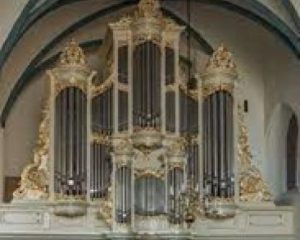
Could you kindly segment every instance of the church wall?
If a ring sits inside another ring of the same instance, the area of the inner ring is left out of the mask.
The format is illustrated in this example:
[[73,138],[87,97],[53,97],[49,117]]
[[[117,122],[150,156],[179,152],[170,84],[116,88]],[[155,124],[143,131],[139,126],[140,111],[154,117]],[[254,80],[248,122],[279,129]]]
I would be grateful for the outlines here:
[[5,176],[14,177],[20,176],[23,169],[28,163],[33,161],[32,156],[33,156],[32,152],[35,147],[39,124],[41,117],[41,112],[44,101],[45,93],[45,81],[43,81],[44,77],[38,76],[24,91],[21,95],[19,100],[14,107],[6,123],[4,134],[5,140],[4,145],[5,153],[4,151],[5,161]]

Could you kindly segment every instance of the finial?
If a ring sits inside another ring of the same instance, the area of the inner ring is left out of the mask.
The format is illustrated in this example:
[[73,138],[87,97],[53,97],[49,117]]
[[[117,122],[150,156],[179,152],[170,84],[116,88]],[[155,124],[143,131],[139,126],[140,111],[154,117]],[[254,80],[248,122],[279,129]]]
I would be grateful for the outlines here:
[[154,17],[159,17],[161,16],[160,5],[159,0],[140,0],[139,5],[138,3],[138,8],[137,15],[140,17],[147,17],[145,18]]
[[60,63],[64,65],[86,65],[86,60],[85,55],[82,49],[74,39],[72,39],[66,46],[60,56]]
[[206,71],[208,72],[217,71],[225,71],[230,72],[234,74],[236,74],[236,65],[233,60],[232,55],[232,54],[222,43],[212,55],[206,67]]

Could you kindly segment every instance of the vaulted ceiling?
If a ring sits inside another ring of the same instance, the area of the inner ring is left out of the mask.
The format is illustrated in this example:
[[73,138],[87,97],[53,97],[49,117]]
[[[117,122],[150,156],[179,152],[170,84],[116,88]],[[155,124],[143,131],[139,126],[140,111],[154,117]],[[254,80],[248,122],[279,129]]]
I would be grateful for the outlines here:
[[[62,43],[73,37],[76,32],[76,37],[83,47],[88,49],[100,45],[104,34],[103,29],[107,22],[117,18],[122,14],[128,14],[139,0],[28,0],[25,4],[19,4],[18,9],[22,9],[11,28],[7,28],[8,34],[2,45],[0,56],[1,79],[0,84],[0,105],[1,121],[3,125],[16,99],[35,74],[45,69],[55,61],[60,50]],[[254,22],[272,34],[280,41],[284,43],[286,47],[298,57],[300,53],[299,32],[299,17],[297,10],[296,2],[292,0],[280,0],[276,1],[260,0],[192,0],[192,20],[190,26],[186,21],[186,0],[162,0],[162,8],[165,14],[171,17],[181,24],[186,26],[191,33],[194,41],[202,52],[208,55],[212,53],[214,46],[198,27],[202,23],[198,21],[197,15],[208,9],[221,9]],[[88,30],[89,34],[82,34]],[[19,0],[6,0],[12,2]]]

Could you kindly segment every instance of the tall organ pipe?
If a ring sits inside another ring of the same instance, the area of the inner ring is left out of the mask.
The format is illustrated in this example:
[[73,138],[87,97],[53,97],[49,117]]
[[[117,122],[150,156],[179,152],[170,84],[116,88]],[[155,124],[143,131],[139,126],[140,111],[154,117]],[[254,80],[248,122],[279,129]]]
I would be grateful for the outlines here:
[[[91,178],[90,179],[91,199],[98,199],[106,196],[107,192],[110,182],[110,175],[112,170],[112,166],[111,159],[109,152],[109,146],[99,143],[95,142],[90,145],[91,150],[90,169]],[[112,109],[113,105],[112,94],[113,89],[109,88],[104,92],[99,95],[94,97],[92,101],[92,120],[93,132],[96,134],[101,134],[105,136],[110,136],[112,132]],[[122,78],[125,82],[124,74]]]
[[56,120],[54,126],[55,142],[60,144],[55,144],[55,164],[54,168],[55,176],[55,189],[56,193],[60,193],[62,195],[85,195],[87,180],[86,171],[87,151],[86,153],[87,135],[87,123],[86,119],[87,109],[87,99],[85,94],[79,89],[75,87],[70,87],[62,90],[55,99],[55,112]]
[[147,41],[136,46],[133,55],[133,106],[134,126],[142,128],[156,128],[160,126],[160,110],[160,86],[161,76],[160,72],[161,64],[160,47],[150,41]]
[[181,198],[180,200],[183,183],[183,169],[177,167],[170,169],[168,172],[168,213],[169,221],[174,224],[177,224],[182,223],[183,219],[183,210],[181,204]]
[[234,161],[233,156],[233,114],[232,116],[233,102],[231,94],[226,91],[217,91],[205,98],[203,104],[203,117],[204,139],[205,144],[203,156],[204,160],[204,187],[208,196],[219,197],[233,197],[234,192],[233,191],[233,165]]
[[117,167],[115,179],[116,179],[116,189],[115,194],[116,206],[116,221],[119,223],[129,223],[131,219],[131,169],[127,166],[122,166],[118,168]]

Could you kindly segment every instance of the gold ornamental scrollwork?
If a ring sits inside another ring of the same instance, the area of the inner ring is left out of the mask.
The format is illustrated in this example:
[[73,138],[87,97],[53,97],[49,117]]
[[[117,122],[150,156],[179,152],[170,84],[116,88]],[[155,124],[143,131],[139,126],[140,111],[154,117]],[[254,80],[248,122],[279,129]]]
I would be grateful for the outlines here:
[[204,86],[202,88],[202,94],[203,98],[205,98],[219,91],[225,91],[231,94],[233,94],[234,86],[234,84],[230,83],[222,83],[218,84],[204,84]]
[[108,226],[112,226],[113,222],[113,218],[112,214],[113,210],[113,203],[111,187],[109,188],[108,189],[108,193],[106,197],[99,200],[99,207],[98,216],[99,218],[104,220]]
[[222,43],[214,52],[210,58],[206,66],[204,73],[202,76],[203,80],[201,92],[202,92],[202,97],[205,98],[219,91],[224,91],[228,92],[232,95],[235,85],[235,81],[237,77],[237,70],[236,65],[233,59],[232,54]]
[[133,149],[132,150],[132,145],[130,139],[125,136],[113,136],[111,137],[112,141],[112,145],[115,153],[118,154],[125,154],[132,153]]
[[72,87],[80,89],[82,92],[87,93],[87,85],[86,81],[82,80],[77,80],[73,78],[71,78],[71,79],[67,81],[65,80],[60,81],[60,80],[55,81],[54,87],[55,89],[55,96],[58,96],[64,89],[68,88],[72,88]]
[[166,139],[165,145],[167,150],[167,154],[170,155],[180,155],[184,153],[185,153],[188,143],[186,139],[187,138],[181,137],[178,137],[174,138]]
[[212,55],[208,62],[206,67],[206,71],[207,73],[214,72],[227,72],[232,74],[233,75],[237,75],[237,70],[236,65],[233,59],[232,54],[224,45],[225,44],[221,44]]
[[73,38],[66,46],[62,52],[60,56],[60,64],[63,65],[77,65],[86,66],[86,58],[83,50]]
[[111,88],[113,87],[114,81],[113,77],[112,76],[110,77],[102,83],[99,85],[93,85],[91,89],[92,93],[92,96],[95,97],[105,92]]
[[145,177],[154,177],[161,180],[164,180],[165,176],[165,174],[163,170],[159,170],[143,169],[135,169],[135,178],[138,179]]
[[140,0],[137,11],[135,13],[135,18],[161,18],[162,16],[162,14],[160,8],[160,4],[158,0]]
[[246,126],[244,121],[244,117],[241,106],[238,106],[238,124],[239,129],[238,148],[238,155],[240,167],[239,183],[240,185],[240,202],[255,202],[272,201],[272,195],[267,184],[266,184],[260,171],[257,167],[253,165],[252,160],[252,155],[250,149],[248,135],[248,130]]
[[185,95],[189,97],[195,101],[198,101],[198,90],[196,89],[188,89],[187,85],[185,84],[179,84],[179,88]]
[[47,199],[49,195],[48,191],[49,181],[49,168],[48,164],[49,158],[49,145],[50,141],[49,130],[50,112],[49,114],[50,101],[47,101],[46,105],[42,112],[42,119],[39,128],[37,144],[33,153],[33,163],[31,163],[25,167],[21,175],[20,186],[14,191],[13,196],[13,200],[36,200]]
[[183,171],[184,169],[184,163],[182,162],[170,162],[168,165],[168,171],[171,171],[175,169],[179,169]]
[[93,133],[92,136],[92,142],[95,143],[107,146],[111,146],[112,145],[111,136],[107,134],[95,133]]

